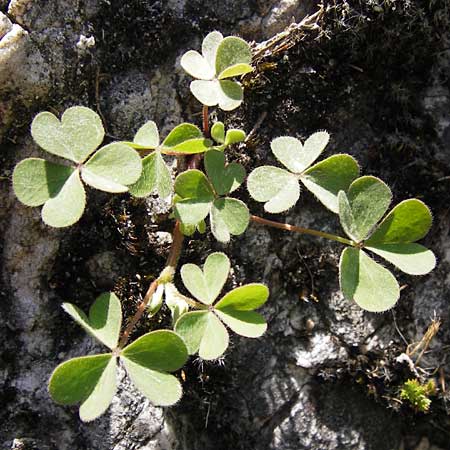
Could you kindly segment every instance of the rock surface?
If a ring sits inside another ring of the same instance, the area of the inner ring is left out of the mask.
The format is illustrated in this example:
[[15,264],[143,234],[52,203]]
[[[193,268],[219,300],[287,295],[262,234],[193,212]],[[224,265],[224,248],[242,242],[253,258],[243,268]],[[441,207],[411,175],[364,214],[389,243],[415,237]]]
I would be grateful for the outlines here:
[[[63,111],[68,105],[83,104],[103,112],[109,136],[127,140],[148,119],[156,120],[163,135],[182,120],[199,123],[200,108],[188,91],[189,79],[179,68],[179,59],[187,49],[198,48],[204,35],[213,28],[260,42],[318,8],[314,1],[268,0],[183,1],[14,0],[0,3],[0,124],[1,154],[0,228],[2,239],[0,398],[0,445],[6,449],[72,450],[97,449],[175,450],[214,449],[334,450],[447,449],[449,428],[444,392],[432,399],[431,413],[422,415],[396,400],[401,383],[414,376],[405,365],[395,362],[408,343],[419,342],[434,317],[443,321],[420,365],[439,383],[439,375],[449,378],[450,263],[449,224],[450,142],[449,19],[446,1],[324,1],[326,12],[305,40],[284,53],[268,58],[265,68],[247,85],[245,105],[225,118],[227,124],[251,130],[260,117],[264,119],[253,140],[231,153],[250,169],[272,160],[268,144],[273,137],[286,134],[304,138],[317,129],[326,128],[332,135],[329,152],[348,152],[359,160],[364,172],[380,176],[392,186],[396,201],[418,195],[434,210],[434,226],[425,243],[436,251],[440,264],[431,275],[415,279],[397,274],[404,288],[396,310],[382,315],[367,314],[341,297],[336,274],[340,246],[255,225],[228,246],[218,245],[210,236],[189,242],[180,262],[201,263],[211,250],[224,250],[232,259],[233,275],[229,285],[262,280],[270,286],[271,298],[263,312],[269,323],[268,333],[258,341],[234,337],[223,364],[190,362],[184,372],[184,398],[174,409],[155,408],[134,390],[122,372],[119,391],[106,415],[87,425],[77,419],[77,409],[52,404],[45,384],[54,367],[66,358],[98,351],[98,346],[64,315],[59,305],[68,299],[85,309],[103,289],[114,289],[122,299],[125,313],[131,315],[137,298],[145,290],[144,275],[156,275],[166,256],[170,227],[167,204],[159,200],[131,201],[126,195],[111,197],[90,190],[87,210],[80,223],[70,229],[54,230],[42,225],[38,208],[26,208],[16,200],[10,188],[11,169],[22,158],[42,154],[27,132],[34,113],[41,110]],[[306,192],[296,207],[279,220],[332,232],[339,229],[336,219],[322,209]],[[261,216],[263,210],[241,188],[239,195]]]

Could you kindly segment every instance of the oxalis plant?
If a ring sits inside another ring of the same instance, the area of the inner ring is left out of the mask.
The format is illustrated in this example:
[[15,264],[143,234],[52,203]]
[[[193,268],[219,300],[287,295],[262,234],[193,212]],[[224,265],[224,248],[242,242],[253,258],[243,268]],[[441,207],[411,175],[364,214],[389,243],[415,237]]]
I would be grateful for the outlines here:
[[[32,122],[31,133],[36,143],[53,157],[49,160],[29,157],[18,164],[13,172],[13,188],[19,200],[27,206],[42,206],[42,220],[53,228],[70,226],[79,220],[85,208],[85,185],[111,193],[129,192],[134,197],[159,196],[172,204],[174,225],[173,238],[166,265],[151,284],[132,318],[122,327],[121,303],[114,293],[105,293],[99,296],[86,314],[75,305],[65,302],[62,307],[74,320],[106,348],[105,353],[75,358],[58,365],[49,380],[49,393],[55,401],[64,405],[80,404],[80,416],[83,421],[93,420],[107,409],[116,391],[117,364],[121,364],[138,390],[156,405],[172,405],[182,397],[182,386],[173,374],[185,364],[189,356],[197,354],[204,360],[215,360],[223,355],[229,344],[229,331],[250,338],[259,338],[267,328],[264,318],[257,311],[269,298],[268,286],[258,283],[249,283],[222,294],[230,269],[230,261],[224,253],[216,252],[207,257],[202,268],[194,264],[185,264],[179,269],[186,296],[173,284],[185,236],[205,233],[208,221],[212,235],[222,244],[245,232],[250,222],[336,241],[344,246],[339,265],[340,286],[345,297],[367,311],[382,312],[392,308],[400,297],[399,285],[392,273],[377,261],[380,257],[407,274],[424,275],[435,267],[435,254],[417,242],[428,233],[433,218],[426,205],[418,199],[408,199],[389,209],[392,197],[389,187],[375,176],[362,176],[355,158],[345,154],[337,154],[317,162],[329,141],[329,134],[325,131],[315,132],[303,143],[294,137],[277,137],[271,143],[272,152],[282,167],[264,166],[256,168],[247,176],[247,190],[256,201],[263,202],[265,211],[273,215],[286,211],[299,201],[301,184],[316,197],[330,213],[338,214],[345,236],[304,228],[251,215],[246,204],[233,196],[246,179],[246,172],[241,164],[228,161],[227,148],[245,140],[246,135],[243,130],[227,129],[221,121],[210,125],[209,107],[218,105],[221,110],[233,110],[243,102],[243,90],[238,78],[252,70],[250,46],[238,37],[225,37],[215,30],[203,40],[202,54],[189,50],[181,59],[181,66],[196,79],[190,85],[192,94],[203,104],[202,130],[194,124],[184,123],[177,126],[161,141],[157,125],[152,121],[144,123],[131,141],[114,142],[101,147],[105,134],[101,119],[94,111],[82,106],[71,107],[65,111],[60,120],[50,112],[39,113]],[[129,338],[141,317],[156,315],[164,302],[172,313],[172,330],[152,330],[130,343]],[[176,156],[179,172],[174,181],[166,163],[166,155]]]

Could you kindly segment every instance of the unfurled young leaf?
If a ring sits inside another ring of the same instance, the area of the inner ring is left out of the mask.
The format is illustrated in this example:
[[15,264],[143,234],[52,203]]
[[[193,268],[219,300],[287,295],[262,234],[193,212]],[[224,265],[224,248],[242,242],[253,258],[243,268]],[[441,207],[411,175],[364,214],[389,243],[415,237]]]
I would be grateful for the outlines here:
[[187,264],[182,267],[181,274],[183,282],[191,294],[199,301],[205,305],[205,310],[194,311],[183,314],[175,324],[175,330],[185,341],[190,355],[198,352],[200,357],[207,360],[216,359],[224,353],[228,346],[229,338],[228,333],[222,322],[228,326],[235,332],[243,336],[256,338],[262,335],[267,327],[263,317],[253,310],[266,303],[269,293],[267,286],[260,284],[248,284],[235,289],[228,293],[213,306],[225,283],[230,269],[230,265],[228,257],[220,252],[209,255],[205,262],[203,269],[193,264]]
[[201,130],[193,124],[187,123],[182,123],[174,128],[165,139],[162,144],[161,150],[163,153],[167,151],[191,154],[200,153],[204,152],[213,145],[209,139],[205,139]]
[[211,136],[214,140],[220,144],[224,144],[225,142],[225,128],[223,122],[218,121],[214,123],[211,128]]
[[[366,176],[354,180],[347,193],[339,192],[339,213],[342,226],[349,237],[359,243],[359,246],[380,256],[408,274],[421,275],[428,273],[436,266],[435,254],[423,246],[413,242],[425,236],[431,226],[432,218],[429,209],[420,200],[412,199],[400,203],[378,224],[390,204],[391,198],[390,189],[380,180],[374,177]],[[391,272],[373,260],[360,248],[346,248],[342,254],[340,268],[341,289],[346,297],[355,300],[363,309],[379,312],[387,310],[395,304],[399,296],[398,284]]]
[[319,199],[327,208],[336,213],[338,212],[338,193],[342,190],[347,190],[350,185],[359,175],[359,167],[356,161],[349,155],[341,154],[332,156],[316,164],[311,166],[324,150],[329,140],[328,132],[322,131],[313,134],[302,144],[298,139],[291,137],[280,137],[273,140],[271,144],[272,151],[277,158],[289,171],[270,166],[263,166],[256,169],[249,175],[247,185],[251,196],[257,201],[266,202],[264,207],[267,212],[278,213],[285,211],[295,205],[298,200],[300,193],[299,181]]
[[114,293],[104,293],[98,297],[91,307],[88,316],[75,305],[68,303],[63,303],[63,309],[80,325],[89,333],[112,350],[117,346],[122,320],[122,314],[120,301]]
[[251,62],[252,57],[249,45],[242,39],[235,37],[224,38],[219,32],[212,32],[204,39],[202,47],[202,55],[195,51],[191,50],[184,54],[181,60],[181,65],[185,71],[195,78],[190,87],[193,94],[203,105],[212,106],[218,105],[222,110],[231,110],[236,108],[242,103],[243,95],[241,85],[237,82],[225,79],[242,75],[252,71]]
[[245,132],[243,130],[235,129],[230,129],[225,132],[224,124],[221,122],[216,122],[211,128],[211,136],[217,143],[222,144],[214,148],[218,150],[223,150],[230,145],[235,144],[241,142],[245,140],[246,136]]
[[124,143],[113,143],[105,146],[92,155],[103,140],[104,132],[100,117],[94,111],[84,107],[72,107],[65,111],[60,122],[52,113],[46,112],[38,114],[33,121],[31,128],[33,138],[46,151],[69,160],[77,165],[71,167],[50,163],[42,159],[32,158],[24,160],[17,165],[13,174],[13,187],[18,199],[28,206],[44,205],[42,209],[43,222],[53,227],[64,227],[72,225],[80,219],[85,209],[85,191],[81,180],[98,189],[109,192],[127,192],[128,185],[137,181],[142,171],[142,163],[137,152]]
[[184,296],[178,291],[174,284],[170,283],[166,283],[164,286],[164,300],[171,312],[172,318],[172,325],[174,326],[179,317],[185,313],[189,310],[189,305],[186,301]]

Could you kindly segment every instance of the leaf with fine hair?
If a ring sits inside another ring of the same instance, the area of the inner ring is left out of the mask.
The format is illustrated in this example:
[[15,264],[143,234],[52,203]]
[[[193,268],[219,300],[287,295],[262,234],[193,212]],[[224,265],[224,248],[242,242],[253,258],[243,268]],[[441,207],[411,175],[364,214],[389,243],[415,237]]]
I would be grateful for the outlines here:
[[247,187],[250,194],[256,201],[265,202],[264,208],[267,212],[274,213],[279,213],[287,210],[295,205],[300,195],[300,189],[298,180],[296,176],[285,170],[277,167],[267,166],[261,166],[251,172],[247,180]]
[[72,405],[77,403],[81,403],[80,410],[80,419],[86,422],[93,420],[105,412],[111,402],[116,390],[116,361],[111,354],[102,354],[100,355],[88,356],[76,358],[66,361],[58,366],[53,373],[49,381],[49,392],[53,400],[57,403],[65,405]]
[[237,129],[228,129],[226,133],[224,145],[227,146],[241,142],[245,140],[246,136],[245,132],[243,130]]
[[238,108],[243,100],[243,93],[241,85],[239,83],[229,80],[214,80],[210,81],[200,80],[193,80],[190,85],[191,91],[196,98],[203,104],[209,106],[214,106],[218,105],[222,110],[229,111]]
[[175,324],[175,330],[184,340],[188,348],[189,354],[194,354],[198,352],[200,357],[206,360],[213,360],[219,358],[225,351],[228,347],[229,341],[229,336],[227,330],[213,312],[207,311],[193,311],[182,315]]
[[339,272],[341,289],[346,298],[353,300],[362,308],[371,312],[383,312],[393,307],[397,301],[400,295],[399,285],[391,272],[376,262],[363,251],[355,248],[347,247],[342,253],[340,261]]
[[45,161],[46,160],[35,158],[29,158],[21,161],[15,168],[13,174],[13,189],[19,201],[28,206],[39,206],[58,194],[68,179],[74,171],[73,168],[60,165]]
[[335,213],[339,212],[338,201],[338,195],[339,191],[347,191],[350,185],[359,175],[359,166],[355,159],[348,155],[344,154],[336,154],[316,164],[308,169],[301,175],[300,179],[307,189],[315,195],[323,205]]
[[211,150],[206,153],[204,158],[206,173],[215,190],[218,195],[226,195],[236,190],[241,185],[245,178],[245,170],[242,165],[234,162],[226,164],[226,158],[223,152],[215,150]]
[[250,65],[252,58],[251,50],[247,42],[242,39],[231,36],[223,39],[220,43],[217,49],[215,64],[216,73],[219,79],[233,76],[237,76],[248,72],[252,70]]
[[116,142],[103,147],[93,155],[81,169],[81,175],[84,181],[91,186],[100,190],[113,193],[128,192],[128,185],[135,183],[141,175],[142,169],[142,163],[139,154],[133,149],[124,143]]
[[101,143],[104,137],[104,131],[101,119],[98,114],[88,108],[79,106],[74,106],[66,110],[63,114],[60,121],[56,116],[49,112],[41,112],[34,119],[31,126],[31,133],[36,143],[41,147],[48,152],[67,159],[77,163],[83,162]]
[[75,305],[68,303],[63,303],[62,307],[71,317],[89,333],[109,348],[114,349],[117,345],[121,327],[122,317],[121,304],[115,293],[104,293],[97,298],[90,308],[88,316]]
[[248,227],[250,216],[247,206],[242,201],[232,198],[219,198],[215,200],[212,205],[210,215],[211,231],[217,240],[224,243],[229,242],[231,234],[237,236],[242,234]]
[[267,324],[263,316],[254,311],[244,311],[231,308],[225,308],[221,310],[216,310],[216,313],[221,320],[235,333],[248,338],[256,338],[262,336],[267,329]]
[[130,193],[136,197],[148,197],[152,192],[156,191],[161,198],[165,198],[171,195],[173,188],[171,174],[160,152],[156,150],[142,160],[142,172],[140,177],[136,182],[128,187]]
[[393,208],[383,220],[366,242],[367,245],[399,243],[407,243],[414,242],[423,238],[428,232],[432,223],[432,216],[430,210],[424,203],[417,199],[409,199],[400,203]]
[[220,252],[215,252],[208,256],[203,267],[203,272],[196,264],[187,264],[183,265],[180,272],[184,285],[193,296],[198,300],[207,305],[211,305],[219,295],[225,283],[229,273],[230,267],[230,263],[228,257],[224,254]]
[[154,149],[159,146],[160,139],[159,136],[159,132],[156,123],[153,121],[149,121],[142,125],[139,129],[135,135],[132,144],[136,145],[139,148],[143,148]]
[[221,144],[224,144],[225,140],[225,130],[223,122],[218,121],[214,123],[211,128],[211,137],[217,142]]
[[436,262],[436,258],[432,251],[421,245],[416,243],[389,243],[387,244],[378,244],[370,246],[368,244],[365,248],[380,256],[394,265],[404,272],[411,275],[424,275],[430,272],[435,268]]
[[292,172],[298,174],[302,173],[305,170],[318,158],[325,148],[329,140],[329,134],[325,131],[321,131],[313,134],[307,139],[303,145],[298,139],[287,136],[277,138],[271,141],[271,148],[273,153],[282,164]]
[[86,202],[86,196],[85,191],[80,179],[79,170],[74,170],[57,194],[46,201],[42,209],[42,218],[45,223],[53,227],[64,227],[72,225],[80,219],[84,211]]
[[267,301],[269,294],[268,288],[264,284],[256,283],[252,283],[234,289],[226,294],[215,306],[219,311],[227,308],[231,308],[242,311],[248,311],[256,309],[263,305]]
[[199,138],[203,138],[203,134],[201,130],[196,126],[192,124],[188,123],[182,123],[173,128],[163,142],[163,146],[174,148],[188,140]]
[[388,208],[391,201],[392,196],[390,188],[381,180],[372,176],[364,176],[354,180],[345,194],[342,190],[339,194],[339,214],[342,227],[349,237],[358,242],[364,240],[383,216]]

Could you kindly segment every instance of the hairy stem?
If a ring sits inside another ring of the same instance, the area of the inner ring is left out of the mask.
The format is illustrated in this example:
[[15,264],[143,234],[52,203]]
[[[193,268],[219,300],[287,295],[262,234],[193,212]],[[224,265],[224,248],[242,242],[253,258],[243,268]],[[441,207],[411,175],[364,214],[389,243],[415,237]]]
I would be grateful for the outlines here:
[[316,236],[339,242],[346,245],[355,246],[356,243],[348,239],[339,236],[324,232],[292,225],[273,221],[265,219],[255,215],[251,215],[251,220],[256,223],[269,226],[287,231],[295,232],[305,234]]

